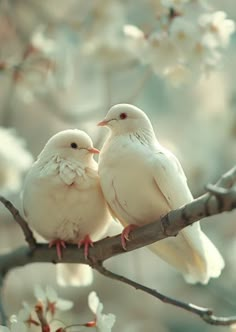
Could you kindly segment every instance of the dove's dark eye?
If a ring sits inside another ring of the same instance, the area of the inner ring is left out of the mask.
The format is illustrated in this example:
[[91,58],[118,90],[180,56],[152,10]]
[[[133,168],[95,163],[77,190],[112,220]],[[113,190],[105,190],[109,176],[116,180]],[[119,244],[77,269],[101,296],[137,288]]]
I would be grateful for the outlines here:
[[125,113],[121,113],[119,117],[121,118],[119,119],[123,119],[122,120],[127,118],[127,114]]
[[76,149],[77,149],[78,146],[77,145],[75,142],[73,142],[70,144],[71,148]]

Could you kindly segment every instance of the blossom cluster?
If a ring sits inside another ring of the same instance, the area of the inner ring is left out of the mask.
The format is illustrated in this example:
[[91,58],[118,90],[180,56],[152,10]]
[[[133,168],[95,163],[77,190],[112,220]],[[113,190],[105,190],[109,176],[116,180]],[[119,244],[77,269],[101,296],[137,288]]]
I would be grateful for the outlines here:
[[59,298],[57,292],[51,287],[48,285],[44,291],[41,286],[37,285],[34,290],[36,301],[35,305],[31,306],[27,303],[23,301],[23,307],[17,315],[12,315],[10,318],[10,327],[0,325],[0,332],[26,332],[30,331],[31,327],[38,327],[38,331],[53,332],[69,332],[71,327],[79,327],[95,328],[99,332],[110,332],[115,322],[115,316],[112,314],[103,314],[103,304],[102,304],[94,291],[89,294],[88,299],[88,304],[90,309],[94,316],[92,321],[82,324],[80,323],[71,325],[67,325],[61,322],[59,327],[55,327],[53,324],[54,320],[60,322],[55,316],[58,312],[70,310],[73,306],[73,302],[71,301]]
[[133,53],[139,60],[143,64],[149,65],[156,74],[167,78],[174,84],[179,84],[193,77],[199,77],[199,74],[206,73],[216,68],[222,55],[223,50],[228,46],[230,38],[235,29],[235,25],[233,21],[227,18],[226,13],[222,11],[203,10],[201,1],[173,0],[162,0],[164,6],[169,7],[169,13],[159,18],[157,27],[147,34],[135,25],[124,25],[124,33],[132,44]]
[[15,191],[19,189],[21,185],[23,173],[28,170],[31,165],[33,161],[33,157],[30,152],[26,149],[24,140],[17,135],[13,129],[7,129],[3,127],[0,127],[0,139],[1,143],[0,148],[0,188],[1,194],[11,191]]
[[[43,22],[33,28],[28,45],[22,55],[14,58],[0,60],[0,71],[11,68],[13,72],[13,76],[21,95],[29,102],[32,98],[32,91],[42,94],[53,90],[58,83],[67,86],[72,82],[78,62],[84,64],[83,59],[88,63],[101,65],[105,68],[125,67],[134,62],[150,66],[154,73],[163,77],[168,78],[171,83],[178,84],[184,82],[189,78],[196,77],[218,67],[224,50],[228,45],[235,28],[234,22],[227,18],[225,11],[214,10],[212,2],[205,0],[150,0],[144,3],[138,1],[137,5],[129,5],[122,1],[109,0],[99,0],[92,2],[80,1],[80,7],[73,10],[79,13],[77,21],[68,16],[64,24],[59,23]],[[140,24],[136,24],[135,13],[137,6],[143,7],[146,16]]]

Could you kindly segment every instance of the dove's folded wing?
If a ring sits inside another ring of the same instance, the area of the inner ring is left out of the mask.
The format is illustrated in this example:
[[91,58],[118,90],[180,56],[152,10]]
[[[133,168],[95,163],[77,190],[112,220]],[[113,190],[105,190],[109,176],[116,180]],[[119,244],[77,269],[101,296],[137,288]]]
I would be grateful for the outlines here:
[[[187,269],[191,273],[185,273],[185,277],[187,281],[192,282],[200,281],[203,283],[207,283],[210,277],[218,277],[224,265],[223,259],[214,245],[201,230],[199,222],[197,222],[183,229],[174,240],[179,249],[182,253],[182,259],[186,258]],[[194,200],[188,187],[186,178],[182,168],[178,160],[169,152],[156,152],[152,167],[153,177],[159,189],[162,193],[168,203],[170,210],[178,208]],[[170,246],[168,249],[163,246],[162,250],[167,256]],[[176,240],[182,238],[180,247]],[[186,257],[190,255],[193,264],[191,265],[191,261]],[[172,243],[169,241],[168,246]],[[162,243],[159,249],[161,249]],[[172,258],[173,253],[171,255]]]
[[160,190],[164,196],[171,210],[178,208],[183,205],[192,201],[193,197],[189,189],[187,184],[187,180],[182,168],[177,158],[168,151],[160,152],[155,153],[153,160],[152,167],[152,173],[155,181]]

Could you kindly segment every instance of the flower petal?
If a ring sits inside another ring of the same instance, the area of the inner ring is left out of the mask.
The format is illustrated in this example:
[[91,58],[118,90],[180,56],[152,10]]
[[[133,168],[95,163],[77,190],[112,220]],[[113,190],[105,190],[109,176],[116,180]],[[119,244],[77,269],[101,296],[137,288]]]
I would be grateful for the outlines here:
[[28,320],[33,310],[27,302],[23,302],[23,308],[19,310],[17,317],[17,320],[24,322]]
[[65,311],[69,310],[73,307],[74,303],[73,302],[69,300],[59,299],[56,303],[56,307],[58,310]]
[[94,314],[96,315],[98,307],[100,302],[98,297],[97,296],[96,291],[95,293],[94,291],[90,293],[88,297],[88,303],[89,307]]
[[47,299],[51,302],[56,302],[58,299],[58,295],[56,291],[51,287],[50,286],[46,286],[46,293]]
[[115,315],[111,314],[107,314],[106,316],[105,314],[101,316],[99,320],[98,318],[97,324],[98,330],[100,332],[110,332],[114,324],[116,319]]
[[27,332],[27,328],[26,328],[25,324],[24,324],[21,322],[15,322],[17,323],[13,323],[11,326],[11,332]]
[[46,295],[46,293],[40,285],[36,285],[34,288],[34,294],[37,300],[44,302],[47,300]]

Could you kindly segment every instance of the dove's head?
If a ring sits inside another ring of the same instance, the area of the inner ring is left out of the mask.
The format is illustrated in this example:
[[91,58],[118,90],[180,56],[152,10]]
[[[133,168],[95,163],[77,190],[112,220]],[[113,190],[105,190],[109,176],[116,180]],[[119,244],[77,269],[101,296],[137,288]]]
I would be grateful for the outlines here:
[[49,139],[40,155],[41,158],[45,156],[48,157],[57,155],[63,158],[71,158],[75,159],[79,161],[86,161],[92,159],[93,154],[99,153],[99,150],[93,147],[92,139],[84,132],[80,130],[76,129],[69,129],[60,132],[56,134]]
[[110,108],[107,114],[103,121],[99,122],[97,126],[107,126],[112,132],[112,133],[116,135],[136,132],[141,130],[144,131],[148,131],[152,132],[153,131],[151,123],[149,119],[145,113],[140,109],[132,105],[128,104],[118,104]]

